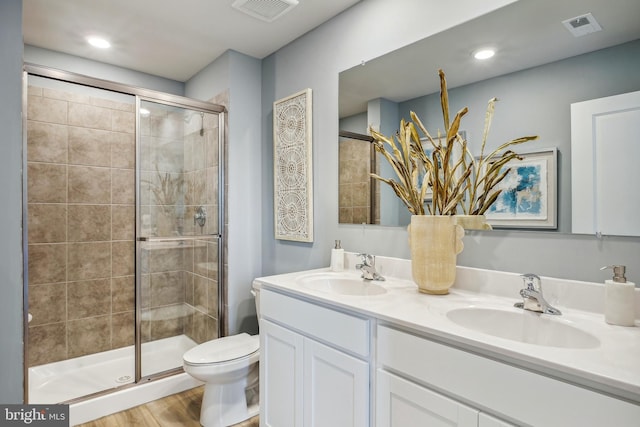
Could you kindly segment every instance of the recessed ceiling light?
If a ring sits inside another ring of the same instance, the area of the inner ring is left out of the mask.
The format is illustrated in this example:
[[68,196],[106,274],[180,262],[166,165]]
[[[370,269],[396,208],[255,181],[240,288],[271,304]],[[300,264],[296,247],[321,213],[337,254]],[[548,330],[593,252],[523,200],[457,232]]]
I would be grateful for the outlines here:
[[149,116],[151,111],[145,108],[140,108],[139,113],[143,116]]
[[87,38],[87,42],[91,45],[98,48],[105,49],[106,49],[112,46],[111,45],[106,39],[99,37],[91,36]]
[[481,50],[475,51],[473,55],[475,59],[482,60],[488,59],[494,56],[495,54],[495,50],[491,49],[483,49]]

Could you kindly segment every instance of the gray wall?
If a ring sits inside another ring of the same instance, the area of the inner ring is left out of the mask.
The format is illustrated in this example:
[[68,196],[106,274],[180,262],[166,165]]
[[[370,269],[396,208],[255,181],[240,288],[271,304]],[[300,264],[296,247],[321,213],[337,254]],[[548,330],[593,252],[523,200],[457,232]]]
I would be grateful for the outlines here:
[[131,86],[135,86],[139,87],[168,93],[176,95],[184,95],[184,83],[177,81],[95,61],[63,53],[27,45],[24,48],[24,62],[40,65],[84,75],[100,79],[107,80]]
[[206,101],[228,89],[230,84],[230,68],[229,64],[231,60],[232,51],[227,51],[189,79],[185,85],[185,96]]
[[241,331],[257,333],[257,325],[254,300],[250,292],[253,279],[261,275],[262,269],[261,244],[261,222],[264,215],[260,201],[263,158],[260,150],[261,78],[261,60],[233,51],[228,51],[222,56],[189,80],[186,85],[186,96],[206,100],[229,88],[228,178],[227,193],[228,207],[228,266],[227,271],[229,318],[229,333],[234,334]]
[[[263,221],[263,262],[265,275],[328,265],[333,239],[341,239],[344,248],[349,251],[367,251],[375,254],[409,258],[406,229],[397,227],[350,225],[337,224],[337,192],[338,72],[440,31],[454,20],[461,22],[470,17],[461,15],[475,7],[474,14],[482,7],[486,13],[494,4],[483,2],[467,2],[480,4],[455,4],[456,14],[437,13],[433,8],[446,7],[434,1],[403,1],[401,7],[395,2],[373,0],[360,3],[263,60],[263,147],[271,145],[271,105],[273,101],[309,86],[314,92],[313,129],[315,230],[316,240],[312,245],[274,240],[270,216]],[[601,264],[620,263],[633,266],[640,257],[640,243],[638,239],[605,237],[597,240],[594,236],[571,236],[566,234],[497,231],[483,234],[471,233],[465,238],[465,249],[459,257],[459,264],[517,272],[530,271],[558,277],[597,281],[604,280],[609,274],[596,270]],[[263,206],[266,213],[272,209],[272,152],[269,147],[263,156]],[[536,133],[533,121],[527,128],[517,129],[518,133]],[[640,272],[630,268],[629,277],[638,281]],[[507,108],[503,104],[498,106],[497,118]],[[376,21],[386,25],[376,25],[376,31],[369,30]],[[401,21],[403,31],[396,31]],[[560,141],[548,141],[551,146]]]
[[22,121],[21,117],[22,103],[22,0],[3,0],[0,4],[0,92],[2,101],[0,103],[0,142],[2,149],[0,160],[0,198],[4,206],[0,211],[0,282],[1,295],[0,307],[0,402],[6,404],[23,402],[23,344],[22,249],[22,132]]

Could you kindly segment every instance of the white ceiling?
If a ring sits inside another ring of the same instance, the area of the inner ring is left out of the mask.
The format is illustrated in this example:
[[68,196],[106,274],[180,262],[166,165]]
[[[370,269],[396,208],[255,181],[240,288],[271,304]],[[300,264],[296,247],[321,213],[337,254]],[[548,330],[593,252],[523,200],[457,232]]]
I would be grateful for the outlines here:
[[[355,4],[360,0],[299,0],[299,4],[277,20],[268,23],[242,13],[231,7],[233,0],[23,0],[23,31],[25,44],[48,49],[185,82],[227,50],[232,49],[259,59],[265,57]],[[85,37],[95,34],[111,40],[112,49],[98,50],[86,44]]]
[[[439,91],[438,68],[444,69],[450,88],[525,69],[634,40],[640,39],[640,0],[521,0],[503,8],[368,62],[363,66],[357,66],[340,74],[340,118],[366,111],[367,101],[381,97],[398,102]],[[561,21],[591,12],[601,26],[602,31],[575,38],[563,25]],[[492,46],[498,51],[494,57],[484,62],[478,62],[472,58],[472,53],[482,46]]]

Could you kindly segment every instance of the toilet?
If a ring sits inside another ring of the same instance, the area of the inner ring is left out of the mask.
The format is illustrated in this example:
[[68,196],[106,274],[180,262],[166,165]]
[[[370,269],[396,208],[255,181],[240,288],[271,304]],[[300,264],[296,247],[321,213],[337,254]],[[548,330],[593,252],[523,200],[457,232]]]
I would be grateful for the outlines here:
[[[183,356],[183,365],[184,371],[193,377],[205,383],[205,388],[201,407],[200,424],[205,427],[225,427],[239,423],[259,414],[259,370],[258,366],[259,356],[259,336],[241,333],[206,342],[187,351]],[[256,299],[256,306],[258,310],[258,290],[254,288],[252,293]]]

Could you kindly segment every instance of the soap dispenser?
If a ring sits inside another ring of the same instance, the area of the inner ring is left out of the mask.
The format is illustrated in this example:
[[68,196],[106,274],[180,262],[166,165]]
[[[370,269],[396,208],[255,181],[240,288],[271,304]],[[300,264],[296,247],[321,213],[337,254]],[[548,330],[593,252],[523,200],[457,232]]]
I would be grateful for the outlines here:
[[605,281],[605,321],[610,324],[624,326],[635,326],[635,284],[626,280],[625,273],[625,266],[619,265],[608,266],[602,267],[601,270],[608,269],[613,269],[613,278]]
[[344,250],[341,246],[340,240],[335,240],[335,246],[332,250],[331,254],[330,271],[343,271],[344,267]]

